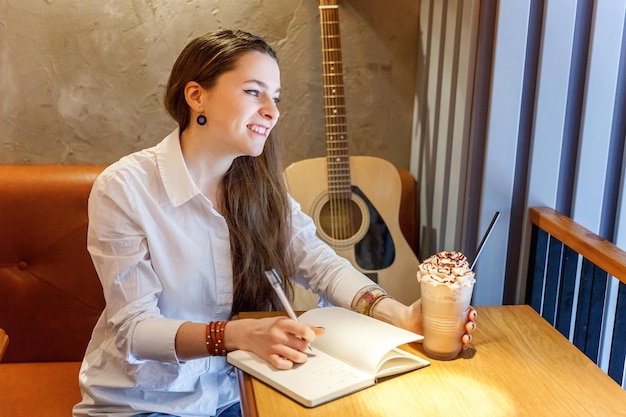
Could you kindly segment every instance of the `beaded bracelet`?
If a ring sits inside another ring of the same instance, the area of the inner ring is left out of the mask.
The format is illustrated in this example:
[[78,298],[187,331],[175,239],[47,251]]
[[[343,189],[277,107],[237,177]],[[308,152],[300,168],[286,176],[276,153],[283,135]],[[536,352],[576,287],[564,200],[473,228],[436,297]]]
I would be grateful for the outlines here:
[[225,356],[227,352],[224,344],[223,337],[225,327],[228,322],[226,321],[219,321],[215,322],[211,322],[207,323],[206,328],[206,344],[208,353],[213,356]]
[[356,302],[353,302],[353,309],[358,313],[367,315],[372,316],[374,308],[382,299],[389,298],[393,298],[386,293],[383,289],[375,285],[363,288],[355,297]]

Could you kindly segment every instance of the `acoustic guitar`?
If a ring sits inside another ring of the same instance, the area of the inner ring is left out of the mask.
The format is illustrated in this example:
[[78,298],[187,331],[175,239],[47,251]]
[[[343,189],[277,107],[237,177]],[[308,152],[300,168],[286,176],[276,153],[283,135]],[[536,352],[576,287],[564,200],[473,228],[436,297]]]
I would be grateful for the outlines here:
[[339,14],[337,0],[321,0],[319,6],[321,31],[326,147],[326,157],[307,159],[291,164],[285,171],[285,176],[290,193],[300,204],[304,212],[311,216],[316,225],[319,237],[327,243],[341,256],[345,257],[359,270],[381,286],[393,297],[406,304],[414,302],[419,296],[419,287],[416,276],[419,261],[401,232],[398,217],[401,194],[401,181],[395,166],[384,159],[368,156],[349,156],[339,23]]

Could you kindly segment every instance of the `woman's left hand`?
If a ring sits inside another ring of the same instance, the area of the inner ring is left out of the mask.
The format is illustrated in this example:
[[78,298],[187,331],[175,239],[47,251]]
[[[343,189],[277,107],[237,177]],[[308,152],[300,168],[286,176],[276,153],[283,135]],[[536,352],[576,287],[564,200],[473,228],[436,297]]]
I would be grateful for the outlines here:
[[476,321],[477,313],[475,309],[470,305],[467,318],[468,320],[465,326],[466,333],[462,337],[462,341],[463,345],[462,346],[463,350],[467,349],[472,339],[472,334],[476,327]]

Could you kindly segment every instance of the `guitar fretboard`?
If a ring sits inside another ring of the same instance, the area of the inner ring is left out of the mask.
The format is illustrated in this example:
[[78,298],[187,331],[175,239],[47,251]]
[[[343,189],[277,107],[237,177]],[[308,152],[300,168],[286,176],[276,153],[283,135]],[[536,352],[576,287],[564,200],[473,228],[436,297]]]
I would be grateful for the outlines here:
[[319,6],[321,30],[323,83],[327,160],[328,190],[331,199],[342,198],[351,198],[351,184],[347,133],[342,59],[340,38],[338,5],[336,0],[322,0]]

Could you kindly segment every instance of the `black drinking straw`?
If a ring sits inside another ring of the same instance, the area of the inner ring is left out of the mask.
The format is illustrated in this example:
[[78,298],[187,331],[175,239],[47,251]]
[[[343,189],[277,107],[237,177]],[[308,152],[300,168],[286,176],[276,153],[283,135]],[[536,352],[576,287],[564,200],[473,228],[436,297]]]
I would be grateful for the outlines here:
[[473,269],[486,241],[490,234],[496,222],[499,217],[500,213],[498,210],[494,215],[489,226],[486,231],[478,247],[476,254],[470,268],[472,271]]

